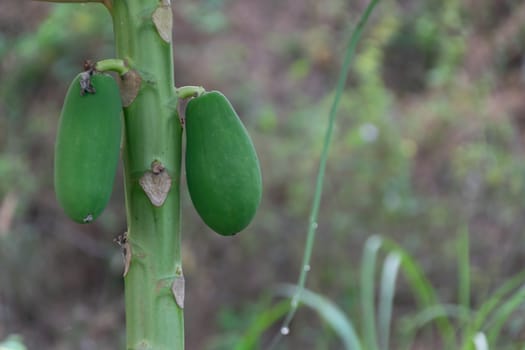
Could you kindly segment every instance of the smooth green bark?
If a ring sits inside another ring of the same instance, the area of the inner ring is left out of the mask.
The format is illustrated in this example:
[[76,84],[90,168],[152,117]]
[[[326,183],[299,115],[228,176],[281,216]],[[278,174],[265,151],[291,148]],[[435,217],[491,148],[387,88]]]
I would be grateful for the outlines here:
[[[183,310],[178,305],[172,291],[173,282],[183,282],[180,248],[180,191],[181,157],[181,125],[173,102],[176,98],[173,77],[173,67],[172,46],[161,38],[152,20],[152,14],[161,3],[156,0],[115,0],[111,9],[114,25],[116,49],[118,58],[124,59],[131,68],[139,72],[142,78],[142,84],[138,95],[129,107],[124,108],[125,130],[123,148],[127,218],[128,222],[128,239],[131,249],[131,262],[125,280],[126,325],[127,331],[127,349],[182,350],[184,346]],[[139,183],[141,177],[150,171],[154,161],[161,162],[171,179],[171,188],[163,205],[159,207],[154,206]],[[178,292],[183,294],[183,283],[180,283]]]
[[[52,2],[100,2],[110,11],[113,21],[117,59],[110,59],[98,62],[98,70],[111,70],[123,75],[131,69],[140,74],[141,82],[139,93],[129,105],[130,96],[135,97],[135,93],[124,93],[126,104],[124,108],[124,136],[123,149],[124,175],[128,229],[125,241],[120,241],[126,249],[125,291],[127,350],[184,350],[184,323],[183,316],[184,282],[181,260],[180,219],[180,189],[182,128],[176,109],[177,93],[174,85],[172,44],[165,40],[171,40],[171,15],[170,0],[37,0]],[[166,185],[166,178],[172,182],[166,197],[160,205],[158,199],[150,200],[140,183],[145,177],[153,187],[160,186],[152,178],[160,179]],[[203,91],[200,87],[187,87],[181,90],[185,98]]]

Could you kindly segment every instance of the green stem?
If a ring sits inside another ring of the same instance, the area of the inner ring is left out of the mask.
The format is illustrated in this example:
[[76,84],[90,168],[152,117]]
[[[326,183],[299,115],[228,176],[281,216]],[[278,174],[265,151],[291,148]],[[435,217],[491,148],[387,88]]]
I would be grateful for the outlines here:
[[183,86],[176,89],[176,93],[178,97],[178,98],[182,99],[199,96],[205,92],[205,89],[201,86]]
[[112,7],[112,0],[36,0],[34,1],[46,2],[65,3],[101,3],[105,5],[110,11]]
[[[125,278],[125,294],[127,341],[127,350],[184,350],[184,334],[183,311],[179,304],[184,291],[181,261],[180,222],[181,134],[182,130],[176,110],[170,102],[177,98],[174,90],[172,46],[160,37],[152,21],[152,13],[159,4],[158,0],[120,0],[114,2],[112,11],[117,57],[131,64],[131,68],[143,75],[141,90],[132,104],[124,109],[125,131],[123,149],[128,236],[131,252],[130,268]],[[171,179],[171,187],[165,200],[160,207],[154,206],[143,190],[139,182],[144,174],[157,175],[159,163]],[[174,283],[177,287],[179,305],[172,291]]]
[[291,307],[282,324],[281,331],[273,340],[270,346],[271,350],[277,345],[281,337],[289,333],[289,326],[298,309],[300,297],[305,285],[308,273],[310,270],[310,262],[316,235],[317,227],[317,221],[324,181],[324,177],[337,111],[347,78],[351,62],[362,33],[370,15],[377,4],[380,0],[371,0],[368,5],[352,33],[346,52],[337,84],[333,101],[329,114],[329,120],[324,139],[324,142],[317,177],[314,195],[310,215],[305,248],[302,262],[302,266],[297,285],[298,287],[296,293],[291,300]]
[[104,60],[98,61],[95,66],[96,70],[101,72],[112,71],[118,73],[119,75],[123,75],[129,71],[130,70],[128,66],[126,64],[124,60],[120,59],[106,59]]
[[104,1],[102,0],[36,0],[34,1],[47,2],[66,3],[84,3],[97,2],[101,3]]

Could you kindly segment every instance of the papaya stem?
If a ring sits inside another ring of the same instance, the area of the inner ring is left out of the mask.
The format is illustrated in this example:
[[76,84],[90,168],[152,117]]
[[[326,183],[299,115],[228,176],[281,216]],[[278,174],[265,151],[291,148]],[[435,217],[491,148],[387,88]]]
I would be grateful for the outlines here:
[[[177,99],[174,87],[172,45],[161,38],[153,22],[152,15],[158,4],[159,0],[120,0],[113,2],[112,15],[115,39],[117,60],[102,61],[97,64],[97,69],[108,65],[112,68],[125,68],[124,62],[133,62],[133,71],[141,72],[140,90],[132,101],[123,108],[125,128],[123,146],[124,177],[128,231],[127,237],[131,253],[129,268],[124,280],[125,284],[126,334],[127,350],[184,350],[184,323],[181,297],[184,293],[181,252],[180,211],[180,194],[182,131],[176,109],[170,107],[170,102]],[[171,180],[170,186],[161,187],[167,190],[166,197],[159,201],[152,200],[145,191],[159,185],[156,181],[149,181],[149,187],[140,185],[153,176]],[[166,280],[165,276],[175,276]]]
[[112,71],[117,73],[122,76],[123,75],[127,73],[130,69],[124,60],[120,59],[112,58],[114,59],[107,59],[99,61],[95,64],[95,70],[102,72]]

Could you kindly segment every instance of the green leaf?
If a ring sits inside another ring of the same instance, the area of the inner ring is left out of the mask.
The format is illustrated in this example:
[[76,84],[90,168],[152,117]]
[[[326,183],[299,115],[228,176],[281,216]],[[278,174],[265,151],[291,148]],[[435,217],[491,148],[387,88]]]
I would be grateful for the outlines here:
[[324,319],[336,333],[343,343],[346,350],[361,350],[362,348],[359,339],[351,322],[339,307],[324,297],[306,289],[301,289],[298,295],[299,287],[292,285],[286,285],[278,289],[279,293],[289,297],[298,297],[299,302],[311,308],[318,313],[320,317]]
[[363,332],[365,344],[365,349],[374,350],[378,349],[376,324],[375,315],[375,272],[376,268],[377,254],[382,244],[382,240],[377,236],[372,236],[366,241],[361,264],[361,306],[363,322]]
[[22,338],[18,335],[10,335],[2,342],[0,342],[0,350],[27,350],[27,349],[24,344],[23,345]]
[[401,257],[395,252],[388,254],[385,260],[382,273],[378,315],[379,322],[378,331],[379,331],[378,336],[380,344],[380,348],[383,350],[389,350],[390,329],[392,317],[393,302],[395,291],[395,287],[397,276],[401,261]]
[[485,333],[481,332],[479,332],[474,336],[473,340],[476,350],[489,350],[489,347],[487,339]]
[[469,233],[467,225],[461,228],[460,235],[458,242],[458,279],[459,289],[458,294],[460,306],[461,305],[466,308],[470,308],[470,263],[469,240]]
[[482,326],[487,320],[490,314],[500,303],[505,296],[520,285],[525,281],[525,271],[522,271],[507,281],[493,293],[491,297],[484,302],[476,313],[472,322],[467,326],[467,330],[465,332],[464,340],[461,349],[465,350],[470,349],[471,340],[474,336],[474,334],[480,331]]
[[[432,307],[438,310],[444,307],[439,302],[433,287],[425,276],[421,268],[408,252],[391,240],[384,238],[384,247],[389,251],[398,253],[401,258],[401,268],[421,308],[427,308]],[[440,317],[433,317],[436,323],[445,344],[445,348],[455,348],[455,329],[447,317],[447,310],[442,310],[436,314]]]
[[525,285],[518,290],[503,303],[495,312],[490,322],[487,326],[488,332],[488,338],[489,344],[493,345],[494,349],[501,332],[501,330],[509,318],[525,301]]
[[290,302],[286,300],[275,305],[269,309],[261,313],[251,324],[249,328],[234,349],[237,350],[252,350],[256,348],[256,343],[260,340],[263,333],[286,314],[290,307]]
[[[298,288],[296,297],[300,294],[306,283],[307,276],[309,269],[311,257],[314,245],[317,228],[317,221],[322,193],[325,173],[337,112],[346,83],[350,67],[358,44],[365,26],[371,14],[380,0],[371,0],[359,20],[350,37],[341,68],[335,90],[335,95],[329,113],[328,123],[323,141],[323,145],[316,181],[309,219],[309,223],[302,262],[302,267],[297,284]],[[293,302],[292,306],[283,323],[282,328],[287,328],[294,316],[297,308]]]

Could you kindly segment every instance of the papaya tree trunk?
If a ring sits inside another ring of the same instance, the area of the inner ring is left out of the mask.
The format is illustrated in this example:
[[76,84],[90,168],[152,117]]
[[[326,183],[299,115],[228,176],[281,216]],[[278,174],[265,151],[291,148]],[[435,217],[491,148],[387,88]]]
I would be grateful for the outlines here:
[[124,109],[124,129],[123,156],[125,179],[126,208],[128,225],[126,251],[128,268],[125,274],[125,296],[127,339],[127,350],[182,350],[184,346],[184,329],[183,314],[184,282],[181,261],[180,218],[181,135],[182,130],[176,109],[176,97],[174,84],[171,36],[171,11],[169,0],[115,0],[110,9],[113,20],[117,57],[122,59],[141,76],[140,89],[136,97],[130,99]]

